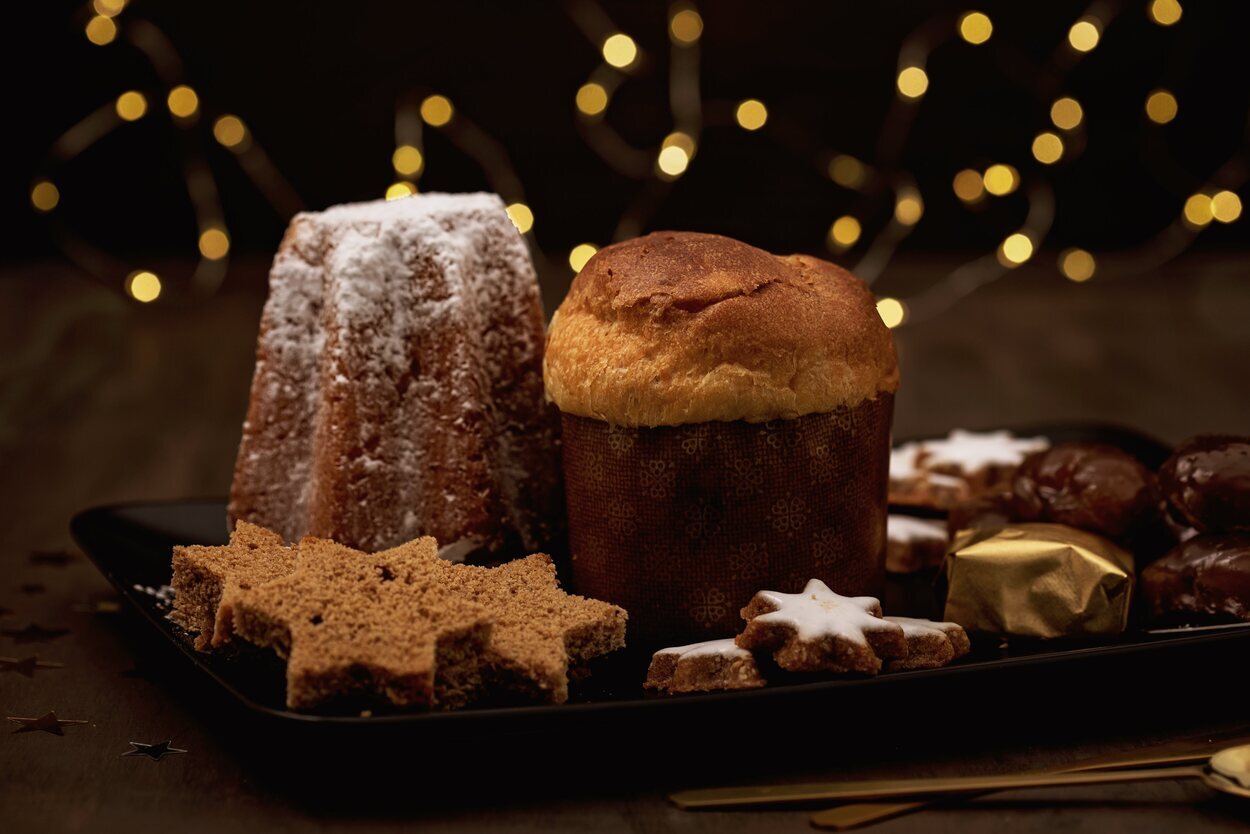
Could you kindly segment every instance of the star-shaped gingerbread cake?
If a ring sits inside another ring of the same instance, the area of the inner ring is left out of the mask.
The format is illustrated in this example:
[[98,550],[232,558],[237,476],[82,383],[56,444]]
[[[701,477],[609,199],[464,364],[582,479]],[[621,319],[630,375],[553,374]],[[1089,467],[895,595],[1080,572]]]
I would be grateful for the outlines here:
[[450,590],[485,606],[495,622],[485,659],[484,696],[489,699],[492,691],[538,702],[562,703],[568,699],[569,669],[624,646],[627,614],[622,608],[608,603],[565,593],[560,587],[553,562],[546,554],[536,554],[492,568],[443,563],[441,579]]
[[267,530],[241,522],[227,547],[176,547],[174,554],[175,621],[198,633],[196,647],[220,646],[232,635],[274,651],[287,660],[287,702],[292,708],[309,709],[337,700],[382,701],[401,708],[458,707],[477,702],[565,702],[571,675],[592,659],[624,646],[627,614],[620,607],[563,592],[550,557],[539,553],[493,568],[457,565],[438,559],[436,541],[427,537],[372,555],[309,536],[291,548]]
[[174,606],[169,618],[195,636],[194,646],[201,650],[222,645],[229,639],[232,610],[229,601],[234,592],[256,586],[289,573],[295,569],[296,560],[294,551],[286,546],[280,535],[240,520],[232,533],[229,545],[216,547],[202,546],[174,547],[172,560],[173,572]]
[[246,641],[273,649],[287,660],[287,703],[291,708],[307,709],[338,701],[382,699],[395,706],[407,708],[452,707],[463,705],[480,690],[481,660],[491,633],[492,617],[485,607],[444,587],[438,580],[437,542],[427,537],[378,554],[366,554],[326,540],[306,538],[297,545],[296,567],[292,573],[229,595],[234,633]]

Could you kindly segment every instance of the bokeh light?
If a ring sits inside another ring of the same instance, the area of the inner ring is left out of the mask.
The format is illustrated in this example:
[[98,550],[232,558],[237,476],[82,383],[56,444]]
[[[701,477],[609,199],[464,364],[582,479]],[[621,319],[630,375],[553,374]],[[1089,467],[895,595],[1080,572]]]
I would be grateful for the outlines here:
[[213,133],[216,140],[225,147],[241,151],[245,149],[248,136],[247,128],[239,117],[227,114],[217,119],[213,126]]
[[897,89],[902,96],[909,99],[917,99],[924,95],[929,85],[929,79],[924,69],[917,66],[909,66],[900,71],[897,78]]
[[85,35],[90,42],[99,46],[106,45],[114,41],[117,35],[117,25],[109,16],[97,15],[89,19],[85,27]]
[[703,21],[698,12],[692,9],[684,9],[674,14],[670,21],[670,36],[676,43],[689,44],[696,42],[701,36],[703,29]]
[[587,115],[599,115],[605,110],[608,104],[608,95],[606,89],[599,83],[592,82],[582,85],[577,92],[575,99],[576,106],[579,111]]
[[1178,112],[1178,104],[1174,94],[1165,89],[1159,89],[1150,93],[1145,104],[1145,110],[1149,119],[1156,124],[1166,124],[1175,119]]
[[987,192],[995,196],[1005,196],[1015,191],[1019,184],[1019,173],[1013,166],[1005,164],[993,164],[987,168],[983,176],[984,187]]
[[606,38],[602,46],[602,52],[604,59],[609,65],[621,69],[627,68],[634,63],[638,55],[638,49],[634,40],[629,36],[623,33],[615,33]]
[[905,305],[900,300],[890,297],[884,297],[876,302],[876,309],[884,324],[891,329],[898,327],[906,320],[907,311]]
[[1051,106],[1050,117],[1053,124],[1063,130],[1073,130],[1079,126],[1083,119],[1083,109],[1078,101],[1071,97],[1063,97],[1056,100]]
[[849,215],[845,215],[836,219],[831,226],[828,235],[828,240],[831,248],[835,251],[843,251],[855,245],[862,233],[862,228],[859,219]]
[[1181,19],[1183,12],[1181,4],[1175,0],[1153,0],[1149,7],[1148,13],[1152,21],[1161,26],[1172,26]]
[[230,241],[227,232],[219,227],[208,227],[201,232],[198,243],[199,250],[204,257],[211,260],[218,260],[223,258],[228,254],[230,247]]
[[1217,221],[1223,223],[1231,223],[1238,219],[1242,212],[1242,204],[1239,196],[1232,191],[1222,190],[1213,195],[1210,202],[1210,210],[1213,218]]
[[31,187],[30,198],[33,207],[37,210],[44,213],[54,210],[59,203],[60,197],[59,190],[55,184],[47,180],[39,180]]
[[913,226],[922,218],[924,210],[923,200],[919,192],[913,188],[905,188],[900,190],[895,203],[894,216],[895,220],[905,226]]
[[412,196],[417,193],[417,188],[413,182],[400,180],[394,183],[388,187],[385,193],[385,200],[391,201]]
[[588,243],[583,243],[574,247],[570,252],[568,260],[570,265],[575,273],[580,272],[586,264],[596,253],[598,249],[595,245]]
[[966,203],[976,203],[984,197],[985,191],[984,183],[981,173],[972,169],[965,169],[958,172],[953,179],[952,187],[954,192],[959,199]]
[[768,114],[766,106],[760,101],[756,99],[746,99],[738,104],[735,113],[737,124],[744,129],[752,131],[760,129],[767,122]]
[[109,17],[114,17],[120,14],[124,9],[126,5],[126,0],[93,0],[92,7],[97,14]]
[[435,94],[425,98],[420,105],[420,114],[423,121],[434,127],[441,127],[450,122],[454,114],[454,108],[450,100],[442,95]]
[[1093,50],[1099,43],[1102,31],[1102,22],[1095,17],[1084,17],[1073,24],[1068,33],[1068,42],[1075,51],[1085,53]]
[[674,179],[684,173],[689,163],[689,156],[681,147],[671,146],[660,150],[657,159],[657,167],[661,174],[670,179]]
[[142,270],[130,273],[125,280],[124,288],[128,295],[137,301],[144,303],[152,302],[160,296],[162,289],[161,279],[151,271]]
[[143,117],[147,111],[147,100],[143,94],[133,90],[122,93],[116,100],[115,107],[117,115],[125,121],[135,121]]
[[1024,263],[1032,257],[1034,250],[1034,244],[1030,237],[1023,233],[1018,232],[1010,235],[1001,243],[998,252],[998,259],[1004,266],[1015,267]]
[[402,176],[414,176],[422,170],[424,162],[420,149],[414,146],[405,144],[396,148],[392,156],[392,164],[395,171]]
[[675,179],[685,172],[694,154],[695,148],[695,143],[692,137],[680,130],[669,134],[663,141],[657,160],[657,167],[661,175],[669,179]]
[[1199,228],[1207,225],[1214,219],[1211,196],[1201,193],[1196,193],[1187,198],[1183,208],[1183,217],[1190,226]]
[[530,207],[523,203],[516,202],[506,206],[506,211],[509,217],[517,229],[522,234],[526,234],[532,229],[534,222],[534,216]]
[[1031,149],[1034,157],[1040,162],[1047,165],[1055,163],[1062,158],[1064,148],[1062,140],[1057,134],[1050,132],[1042,132],[1034,138]]
[[1059,267],[1063,275],[1074,282],[1085,282],[1094,276],[1096,269],[1096,263],[1093,255],[1084,249],[1076,248],[1070,248],[1061,252],[1059,260]]
[[993,29],[992,23],[989,17],[980,11],[971,11],[962,15],[958,24],[958,31],[963,40],[974,45],[981,45],[990,39]]
[[170,90],[167,97],[167,106],[171,114],[179,118],[187,119],[196,115],[199,107],[199,101],[197,93],[188,85],[178,85]]

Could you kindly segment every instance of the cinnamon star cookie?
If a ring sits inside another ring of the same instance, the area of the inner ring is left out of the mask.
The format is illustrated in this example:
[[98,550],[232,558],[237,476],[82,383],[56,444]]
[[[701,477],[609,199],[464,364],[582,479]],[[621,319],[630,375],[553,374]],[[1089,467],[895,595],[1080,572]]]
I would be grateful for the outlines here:
[[813,671],[854,672],[872,675],[880,671],[883,660],[906,657],[907,643],[901,626],[883,619],[879,600],[869,597],[846,597],[836,594],[818,579],[811,579],[800,594],[787,594],[771,591],[760,591],[740,613],[748,622],[744,632],[736,638],[737,645],[748,650],[771,650],[778,665],[789,671]]
[[901,626],[908,647],[907,656],[889,661],[889,670],[898,670],[937,668],[948,664],[954,660],[967,654],[971,648],[969,639],[963,627],[955,623],[891,616],[884,619]]
[[756,688],[764,686],[766,682],[760,673],[753,654],[737,645],[732,637],[659,650],[653,656],[644,687],[648,689],[664,690],[671,694],[689,692]]

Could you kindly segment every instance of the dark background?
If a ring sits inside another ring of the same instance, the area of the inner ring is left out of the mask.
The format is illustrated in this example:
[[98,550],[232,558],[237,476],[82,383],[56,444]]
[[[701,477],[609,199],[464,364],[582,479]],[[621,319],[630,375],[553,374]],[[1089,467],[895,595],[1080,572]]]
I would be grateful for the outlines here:
[[[87,720],[58,736],[0,731],[0,828],[9,831],[404,831],[557,830],[808,831],[805,812],[686,815],[667,804],[663,791],[705,783],[1008,772],[1246,727],[1231,655],[1138,661],[1003,680],[976,694],[905,692],[861,710],[833,704],[824,719],[787,730],[784,710],[746,736],[716,726],[711,746],[692,744],[689,731],[633,734],[646,767],[596,730],[565,743],[496,734],[460,747],[386,737],[374,748],[330,749],[316,739],[286,740],[241,720],[210,684],[160,655],[146,626],[122,615],[103,577],[79,554],[60,567],[31,559],[31,552],[73,548],[66,523],[84,507],[226,494],[248,396],[268,263],[286,223],[210,133],[214,116],[237,112],[308,208],[381,196],[390,182],[397,100],[438,90],[507,149],[533,206],[548,313],[571,278],[566,253],[582,240],[604,244],[643,184],[613,173],[579,135],[572,96],[602,62],[563,4],[135,0],[121,21],[150,20],[168,35],[201,99],[204,117],[193,130],[175,129],[163,109],[164,91],[143,56],[122,41],[100,49],[83,38],[87,4],[34,0],[4,5],[0,304],[0,627],[66,627],[70,633],[43,645],[0,636],[0,655],[39,655],[63,668],[0,676],[0,714]],[[926,214],[873,289],[910,299],[986,253],[1024,221],[1027,189],[968,210],[950,192],[955,171],[1003,160],[1056,192],[1056,226],[1032,261],[929,318],[917,316],[895,332],[904,376],[893,418],[895,439],[1057,421],[1112,421],[1176,443],[1196,433],[1249,431],[1250,282],[1245,271],[1246,223],[1211,224],[1179,258],[1117,272],[1100,266],[1173,226],[1185,199],[1233,156],[1230,180],[1244,178],[1249,3],[1185,0],[1182,22],[1166,30],[1148,22],[1145,0],[1122,3],[1097,49],[1063,73],[1066,28],[1089,9],[1084,3],[988,1],[995,36],[983,48],[950,41],[928,60],[931,84],[900,158],[924,191]],[[787,3],[705,0],[702,86],[707,118],[698,156],[645,227],[716,230],[777,251],[823,252],[829,222],[847,212],[865,219],[864,241],[838,260],[855,265],[890,213],[889,192],[860,195],[833,185],[812,160],[835,149],[874,160],[892,107],[900,43],[934,16],[946,33],[966,6],[933,2]],[[1193,783],[1168,782],[1005,795],[884,823],[881,832],[1172,832],[1245,830],[1246,806]],[[620,88],[608,118],[630,141],[651,149],[672,127],[666,92],[668,49],[664,4],[605,2],[606,13],[648,52],[649,69]],[[223,286],[212,296],[179,295],[195,267],[197,226],[180,172],[182,140],[200,148],[217,181],[234,246]],[[120,128],[62,169],[46,157],[58,135],[129,88],[148,93],[149,116]],[[1053,98],[1067,92],[1085,105],[1084,153],[1046,170],[1028,155]],[[487,177],[438,130],[426,130],[423,191],[485,188]],[[60,223],[117,260],[95,275],[66,260]],[[155,304],[139,305],[121,291],[127,268],[156,267],[167,288]],[[1079,285],[1057,274],[1056,253],[1075,244],[1099,255],[1100,273]],[[731,126],[731,104],[751,95],[769,103],[770,126],[755,134]],[[1181,115],[1167,127],[1151,127],[1141,111],[1148,90],[1174,89]],[[63,199],[51,218],[35,214],[27,198],[32,179],[54,174]],[[190,752],[158,762],[122,757],[130,742],[169,741]],[[804,755],[756,754],[760,740]]]
[[[1149,22],[1145,2],[1094,4],[1109,24],[1097,49],[1073,63],[1064,40],[1069,25],[1092,8],[1080,2],[777,2],[721,0],[698,6],[704,20],[701,85],[707,122],[696,159],[645,226],[722,232],[774,250],[821,252],[831,219],[852,212],[866,223],[860,251],[892,211],[890,194],[860,195],[838,187],[778,136],[789,128],[821,147],[874,160],[892,101],[899,46],[910,31],[931,20],[979,8],[994,19],[994,37],[980,48],[952,38],[928,60],[930,87],[905,144],[899,167],[917,177],[927,213],[900,251],[989,252],[1024,220],[1025,191],[969,209],[957,201],[949,185],[956,170],[1002,160],[1054,184],[1057,220],[1043,247],[1050,254],[1073,244],[1099,253],[1138,246],[1176,219],[1186,198],[1229,158],[1244,152],[1250,80],[1246,65],[1247,3],[1185,2],[1182,22],[1166,29]],[[35,259],[58,252],[48,221],[28,205],[30,180],[51,170],[46,151],[62,131],[127,88],[148,93],[149,116],[118,129],[54,175],[63,195],[56,217],[76,233],[126,263],[195,255],[196,225],[179,171],[178,133],[201,145],[218,183],[235,255],[271,255],[288,218],[275,212],[210,135],[213,116],[238,113],[308,208],[379,197],[390,182],[396,102],[406,94],[439,91],[506,147],[536,215],[535,240],[553,258],[543,283],[568,281],[564,257],[579,242],[609,243],[617,219],[642,186],[605,166],[578,135],[572,96],[603,60],[561,3],[223,2],[199,3],[134,0],[118,20],[148,19],[166,33],[185,65],[185,78],[200,94],[203,117],[191,132],[174,127],[163,107],[164,89],[142,55],[122,39],[106,47],[93,46],[83,35],[87,4],[45,1],[8,7],[8,162],[5,166],[6,261]],[[667,99],[669,47],[665,3],[606,2],[603,10],[646,51],[647,63],[614,97],[607,117],[633,144],[653,148],[673,126]],[[1048,103],[1061,94],[1075,95],[1085,108],[1083,152],[1049,169],[1031,160],[1029,142],[1047,124]],[[490,188],[482,171],[438,132],[427,127],[422,191]],[[774,132],[748,133],[732,125],[731,103],[754,96],[768,103]],[[1142,110],[1147,93],[1160,86],[1176,92],[1181,115],[1168,126],[1150,125]],[[1243,222],[1204,229],[1196,245],[1201,250],[1239,248],[1247,242]],[[125,273],[100,279],[120,288]]]

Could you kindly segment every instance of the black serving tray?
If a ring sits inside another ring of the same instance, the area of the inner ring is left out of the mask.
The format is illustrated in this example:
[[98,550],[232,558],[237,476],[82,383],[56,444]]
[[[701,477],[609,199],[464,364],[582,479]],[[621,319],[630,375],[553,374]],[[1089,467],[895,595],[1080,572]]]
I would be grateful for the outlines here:
[[[223,544],[226,540],[225,502],[219,499],[106,506],[83,511],[70,522],[75,540],[128,603],[187,660],[216,683],[222,692],[256,717],[276,720],[289,727],[306,726],[401,728],[480,732],[566,730],[589,724],[657,728],[721,726],[726,719],[747,721],[781,713],[796,719],[827,714],[830,708],[885,712],[935,700],[954,704],[992,692],[1005,698],[1025,699],[1058,686],[1088,687],[1158,688],[1162,670],[1191,679],[1221,668],[1250,649],[1250,624],[1148,632],[1130,632],[1115,641],[1092,646],[992,641],[975,645],[971,655],[946,668],[885,673],[876,677],[809,680],[795,679],[760,689],[669,697],[643,691],[648,654],[628,651],[603,659],[565,705],[473,708],[454,712],[357,714],[306,714],[285,709],[283,665],[268,653],[256,651],[203,653],[195,651],[184,633],[166,618],[170,603],[151,591],[170,583],[170,549],[177,544]],[[1097,440],[1123,446],[1154,467],[1166,456],[1168,448],[1139,434],[1114,427],[1088,426],[1082,428],[1020,427],[1017,434],[1044,434],[1056,440]]]

